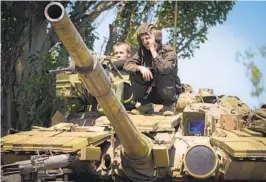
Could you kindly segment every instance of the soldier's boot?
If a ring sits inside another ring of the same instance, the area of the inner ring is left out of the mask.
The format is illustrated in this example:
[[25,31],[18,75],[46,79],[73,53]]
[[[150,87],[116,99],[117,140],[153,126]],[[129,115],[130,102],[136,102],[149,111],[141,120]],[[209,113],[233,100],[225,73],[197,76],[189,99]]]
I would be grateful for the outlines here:
[[142,105],[136,109],[131,110],[130,113],[134,115],[138,115],[142,114],[143,115],[152,115],[154,113],[154,109],[152,103],[147,103],[149,104]]
[[175,111],[176,113],[174,105],[166,106],[164,104],[163,109],[163,116],[171,116],[175,115]]

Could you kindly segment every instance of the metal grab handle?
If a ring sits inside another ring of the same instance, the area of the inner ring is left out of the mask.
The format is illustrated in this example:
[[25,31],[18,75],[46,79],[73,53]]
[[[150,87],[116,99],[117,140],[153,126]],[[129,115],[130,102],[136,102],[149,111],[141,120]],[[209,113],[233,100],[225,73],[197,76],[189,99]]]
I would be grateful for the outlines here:
[[46,175],[50,177],[60,176],[63,175],[63,170],[60,168],[58,168],[60,172],[61,173],[55,174],[51,174],[47,171],[49,170],[45,170]]

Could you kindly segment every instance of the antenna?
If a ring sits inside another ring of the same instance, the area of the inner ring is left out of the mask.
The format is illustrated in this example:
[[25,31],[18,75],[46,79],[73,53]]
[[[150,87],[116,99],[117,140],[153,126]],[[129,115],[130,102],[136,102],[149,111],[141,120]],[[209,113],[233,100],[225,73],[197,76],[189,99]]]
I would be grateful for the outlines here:
[[177,27],[177,1],[175,1],[175,7],[174,22],[174,33],[173,37],[174,35],[173,44],[173,48],[176,49],[176,44],[177,34],[176,36],[177,32],[177,29],[176,31]]

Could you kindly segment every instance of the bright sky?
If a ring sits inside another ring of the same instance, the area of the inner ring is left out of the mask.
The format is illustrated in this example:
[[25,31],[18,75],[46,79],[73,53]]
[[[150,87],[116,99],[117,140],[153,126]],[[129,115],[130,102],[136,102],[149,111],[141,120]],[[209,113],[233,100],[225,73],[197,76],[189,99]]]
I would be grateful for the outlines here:
[[[245,69],[241,64],[236,62],[236,52],[238,51],[242,52],[246,49],[252,48],[255,50],[266,44],[266,2],[247,2],[241,1],[236,3],[231,12],[229,12],[227,19],[225,23],[209,29],[208,40],[206,43],[201,45],[199,50],[196,51],[194,58],[187,60],[179,60],[179,75],[183,83],[191,84],[194,89],[194,92],[197,93],[199,88],[213,88],[215,94],[222,95],[232,95],[237,96],[251,107],[257,107],[266,102],[266,92],[265,90],[259,98],[252,97],[250,93],[252,90],[252,86],[246,75]],[[96,32],[100,33],[99,36],[100,39],[96,41],[94,51],[99,55],[103,41],[103,37],[109,37],[108,24],[112,22],[114,18],[114,13],[110,11],[105,13],[100,19],[104,17]],[[258,56],[254,60],[260,67],[260,68],[263,73],[262,83],[266,88],[266,60]]]

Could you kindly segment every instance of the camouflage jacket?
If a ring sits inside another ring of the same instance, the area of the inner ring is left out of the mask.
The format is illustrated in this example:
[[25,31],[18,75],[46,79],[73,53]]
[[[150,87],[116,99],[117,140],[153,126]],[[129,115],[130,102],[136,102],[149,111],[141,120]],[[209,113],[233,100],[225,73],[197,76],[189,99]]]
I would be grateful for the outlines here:
[[124,68],[126,70],[130,72],[136,72],[137,66],[144,66],[153,69],[157,69],[155,70],[159,72],[159,74],[167,74],[171,73],[175,75],[177,75],[176,60],[176,53],[174,49],[169,45],[162,45],[162,49],[157,51],[158,55],[154,58],[152,58],[150,51],[145,49],[146,48],[141,49],[130,59],[125,63]]

